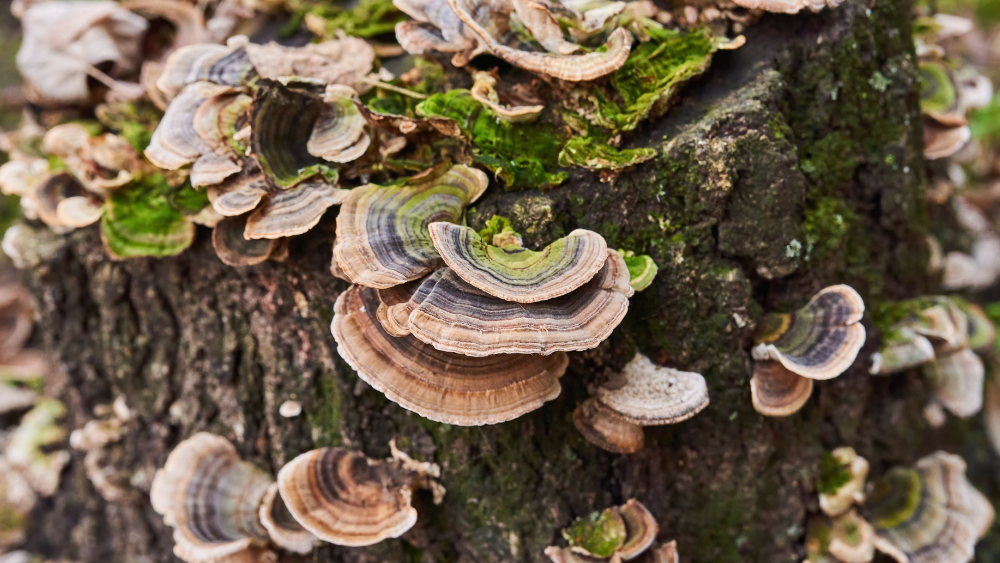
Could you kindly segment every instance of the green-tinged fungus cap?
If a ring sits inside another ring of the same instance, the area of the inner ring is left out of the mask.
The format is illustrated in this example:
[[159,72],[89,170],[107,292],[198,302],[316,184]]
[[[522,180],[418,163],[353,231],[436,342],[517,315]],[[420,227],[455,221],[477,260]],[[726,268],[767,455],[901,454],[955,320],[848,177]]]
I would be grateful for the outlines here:
[[955,298],[951,299],[962,311],[965,315],[967,320],[967,344],[970,349],[978,351],[987,351],[993,347],[997,337],[997,331],[996,327],[980,306]]
[[215,147],[207,143],[199,134],[194,125],[196,114],[203,104],[214,98],[231,92],[231,88],[206,82],[198,82],[188,86],[171,103],[153,134],[150,143],[144,151],[145,156],[155,165],[163,169],[173,170],[194,162],[202,155],[213,151]]
[[626,251],[620,248],[618,252],[624,259],[630,275],[630,284],[636,292],[640,292],[649,287],[652,283],[658,271],[658,267],[651,257],[644,255],[637,255],[632,251]]
[[66,408],[61,402],[45,398],[37,403],[35,407],[21,418],[19,425],[11,431],[4,448],[4,458],[27,482],[34,492],[42,496],[52,496],[58,489],[62,470],[71,459],[68,451],[53,448],[66,439],[67,433],[58,421],[66,415]]
[[494,246],[492,241],[484,241],[473,229],[455,224],[440,222],[429,225],[430,235],[434,245],[444,261],[458,276],[471,285],[495,297],[519,303],[536,303],[564,295],[582,286],[600,271],[607,259],[607,246],[603,237],[591,231],[579,229],[560,239],[538,252],[526,249],[511,239],[505,246]]
[[537,409],[560,394],[559,379],[567,369],[568,357],[560,352],[549,356],[500,355],[478,358],[439,351],[411,336],[393,337],[383,329],[378,319],[381,291],[354,286],[337,298],[332,329],[340,354],[357,372],[361,378],[401,406],[431,420],[464,426],[494,424],[511,420]]
[[617,507],[612,507],[600,512],[596,512],[587,517],[579,518],[563,531],[563,536],[569,544],[572,550],[588,555],[603,558],[609,558],[624,545],[627,534],[625,522]]
[[611,409],[633,424],[644,426],[654,426],[678,423],[694,416],[710,404],[706,381],[701,374],[655,365],[645,354],[637,353],[619,374],[595,390],[595,397],[602,405]]
[[893,468],[870,488],[864,511],[876,530],[875,547],[900,562],[938,562],[959,563],[972,559],[975,544],[992,524],[994,512],[988,501],[965,479],[965,462],[957,456],[940,451],[920,459],[915,468]]
[[625,149],[620,150],[603,143],[597,142],[589,137],[574,137],[565,144],[559,155],[559,165],[564,166],[576,166],[592,170],[622,170],[649,160],[655,157],[657,153],[656,149],[648,148]]
[[146,256],[162,257],[178,254],[191,245],[196,233],[195,226],[170,204],[169,197],[172,187],[151,183],[147,185],[135,185],[129,189],[117,191],[111,195],[105,205],[105,211],[101,223],[101,235],[107,249],[117,258],[128,258]]
[[874,558],[875,547],[874,542],[875,534],[873,526],[852,510],[840,516],[834,518],[832,527],[830,531],[829,553],[842,563],[870,563]]
[[958,93],[951,70],[942,62],[926,60],[920,63],[921,109],[928,116],[946,126],[961,126],[967,123],[964,110],[960,107]]
[[799,411],[808,401],[811,396],[814,385],[812,379],[801,376],[785,368],[779,361],[755,361],[753,375],[750,382],[752,403],[756,411],[764,416],[777,417],[789,416]]
[[287,190],[283,190],[273,194],[248,217],[244,236],[248,239],[274,239],[302,234],[313,228],[320,220],[327,209],[331,206],[341,204],[350,191],[336,188],[325,182],[316,182],[308,181]]
[[441,260],[433,245],[428,229],[430,222],[460,222],[465,207],[475,201],[486,189],[488,181],[484,172],[462,165],[433,169],[410,178],[402,185],[380,186],[372,184],[353,189],[344,202],[338,215],[334,256],[345,273],[357,284],[383,289],[417,279],[441,265]]
[[934,399],[955,415],[963,418],[973,416],[981,410],[983,402],[983,389],[985,370],[982,360],[971,349],[964,349],[960,351],[940,357],[923,368],[924,373],[933,386]]
[[213,246],[219,259],[227,265],[237,267],[249,266],[262,263],[268,259],[276,249],[278,241],[269,239],[249,240],[244,237],[247,216],[228,217],[221,220],[215,225],[212,236]]
[[872,356],[872,362],[869,371],[872,375],[888,375],[927,364],[935,359],[935,351],[931,341],[908,326],[893,327],[883,338],[883,345],[881,350]]
[[387,538],[397,537],[409,530],[417,521],[417,511],[410,505],[411,493],[409,485],[401,483],[402,479],[395,478],[387,465],[367,458],[362,454],[341,448],[323,448],[301,454],[282,468],[278,475],[278,484],[281,497],[293,518],[304,528],[321,540],[343,546],[365,546],[377,543]]
[[209,146],[220,153],[224,153],[230,156],[239,157],[245,153],[246,147],[245,143],[234,138],[238,132],[249,124],[249,117],[248,112],[252,102],[252,97],[242,93],[226,93],[209,98],[198,107],[193,119],[193,126],[198,135]]
[[864,304],[859,294],[849,286],[837,285],[826,288],[815,295],[806,306],[791,315],[779,316],[781,323],[771,323],[766,319],[761,323],[765,328],[752,352],[755,360],[778,360],[789,370],[805,377],[821,380],[831,379],[838,376],[852,365],[865,341],[865,329],[860,323],[864,310]]
[[318,538],[300,525],[293,517],[279,494],[277,483],[272,483],[262,499],[258,514],[262,525],[267,530],[270,540],[277,546],[294,553],[305,554],[312,550]]
[[629,454],[641,450],[644,446],[644,434],[643,427],[629,421],[611,409],[604,406],[595,399],[591,398],[579,404],[574,411],[573,418],[574,424],[578,431],[593,445],[610,452],[620,454]]
[[155,475],[150,493],[150,500],[155,511],[163,516],[164,523],[174,528],[175,554],[186,561],[210,561],[247,550],[255,540],[268,540],[267,532],[259,523],[258,508],[263,496],[273,481],[268,475],[251,464],[241,461],[234,446],[221,436],[203,432],[194,435],[177,446],[168,457],[166,463]]
[[828,454],[824,454],[819,491],[820,508],[827,515],[833,517],[839,516],[847,512],[851,507],[864,501],[864,490],[869,468],[869,464],[866,459],[858,455],[852,447],[842,447],[834,450]]
[[624,317],[633,291],[628,284],[628,272],[621,257],[613,251],[607,251],[608,258],[602,270],[583,286],[563,296],[537,303],[515,303],[492,296],[475,288],[447,269],[437,271],[423,281],[409,302],[390,307],[390,315],[397,309],[404,308],[410,311],[407,321],[411,334],[441,350],[473,356],[509,353],[528,354],[549,354],[560,351],[585,350],[595,347],[607,338]]
[[309,153],[308,143],[314,127],[326,105],[314,85],[307,88],[292,88],[277,81],[261,79],[259,88],[251,106],[251,153],[267,176],[280,187],[289,188],[320,171],[320,159]]
[[351,87],[340,85],[327,86],[323,98],[325,105],[322,109],[309,138],[307,149],[311,155],[333,162],[349,162],[363,155],[370,143],[370,138],[364,131],[366,120],[354,103],[353,98],[358,95]]

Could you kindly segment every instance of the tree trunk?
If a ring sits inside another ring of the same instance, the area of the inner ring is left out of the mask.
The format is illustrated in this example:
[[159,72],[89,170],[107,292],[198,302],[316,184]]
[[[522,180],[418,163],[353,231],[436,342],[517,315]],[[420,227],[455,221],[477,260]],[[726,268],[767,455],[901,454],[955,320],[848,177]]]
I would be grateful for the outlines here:
[[[39,340],[56,355],[69,381],[64,393],[72,429],[93,417],[92,409],[122,396],[135,416],[112,457],[130,493],[122,503],[102,501],[84,474],[82,455],[76,453],[57,495],[36,508],[27,546],[31,551],[78,561],[173,562],[171,532],[151,508],[147,496],[153,473],[179,441],[200,429],[232,439],[245,458],[274,472],[297,454],[319,446],[347,445],[376,458],[388,456],[390,438],[415,457],[439,462],[447,495],[438,507],[423,493],[417,495],[418,525],[401,538],[367,548],[323,547],[305,558],[283,555],[281,561],[546,561],[543,551],[573,518],[636,497],[660,520],[660,541],[677,540],[684,563],[801,561],[807,512],[817,510],[816,483],[822,451],[849,444],[871,461],[874,475],[941,447],[962,454],[976,485],[994,499],[999,490],[979,420],[954,420],[934,431],[920,417],[928,392],[916,376],[870,378],[864,361],[879,345],[878,329],[865,320],[870,340],[852,369],[835,380],[820,383],[803,411],[786,419],[763,418],[750,406],[750,346],[755,321],[766,310],[790,310],[824,286],[845,282],[860,290],[870,310],[883,301],[915,296],[935,287],[925,273],[926,204],[922,136],[909,0],[850,0],[818,15],[770,16],[748,29],[745,48],[717,54],[709,74],[683,91],[677,107],[626,140],[626,146],[656,146],[660,156],[608,184],[581,172],[553,191],[507,193],[497,184],[469,212],[469,224],[478,227],[495,212],[510,218],[529,244],[541,246],[577,227],[598,231],[615,247],[651,254],[661,269],[652,287],[634,297],[626,322],[597,350],[572,354],[561,397],[528,416],[497,426],[463,428],[428,421],[397,406],[363,383],[339,357],[329,329],[335,298],[347,286],[329,273],[336,207],[312,233],[293,240],[288,261],[235,270],[218,262],[206,230],[191,249],[175,259],[111,261],[92,227],[62,238],[40,233],[24,275],[40,304]],[[635,455],[614,456],[592,446],[575,430],[570,415],[590,384],[628,361],[637,348],[661,363],[706,375],[712,404],[689,422],[646,430],[647,447]],[[1000,541],[996,533],[980,543],[978,561],[994,561]],[[302,402],[302,416],[283,419],[277,407],[288,398]]]

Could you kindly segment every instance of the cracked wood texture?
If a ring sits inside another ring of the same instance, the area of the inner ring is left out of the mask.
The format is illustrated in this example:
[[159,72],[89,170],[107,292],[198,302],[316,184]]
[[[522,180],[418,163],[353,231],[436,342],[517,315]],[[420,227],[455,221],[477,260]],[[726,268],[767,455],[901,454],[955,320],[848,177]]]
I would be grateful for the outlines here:
[[[420,521],[402,538],[367,548],[324,546],[305,558],[281,554],[281,561],[404,562],[543,562],[543,550],[573,518],[636,497],[660,520],[660,541],[677,539],[683,563],[790,562],[802,560],[806,514],[817,509],[815,486],[822,451],[849,444],[871,461],[873,476],[941,447],[966,457],[974,483],[994,500],[1000,490],[979,420],[952,420],[934,431],[920,417],[929,391],[916,374],[871,379],[863,363],[878,346],[879,331],[866,320],[870,340],[853,368],[838,379],[819,383],[803,411],[786,419],[763,419],[750,406],[750,346],[755,321],[766,310],[790,310],[827,284],[850,283],[870,305],[935,290],[926,275],[924,173],[909,1],[849,0],[840,8],[817,15],[769,16],[748,30],[746,48],[718,54],[708,75],[683,90],[676,107],[626,140],[626,146],[657,146],[660,156],[606,185],[580,172],[552,191],[507,193],[495,184],[469,214],[469,225],[479,228],[494,212],[510,217],[529,245],[540,247],[577,227],[596,230],[618,247],[651,254],[661,268],[653,286],[633,299],[630,314],[610,340],[591,352],[573,354],[561,397],[517,421],[491,427],[461,428],[427,421],[396,406],[360,381],[338,356],[329,331],[333,302],[346,285],[329,274],[335,207],[314,231],[293,241],[288,261],[241,269],[224,267],[213,254],[207,230],[185,254],[171,259],[110,261],[93,227],[62,238],[40,233],[23,275],[41,303],[37,341],[56,354],[69,382],[64,393],[70,429],[82,426],[96,407],[122,395],[134,414],[125,439],[106,454],[115,480],[129,492],[121,503],[104,502],[85,477],[81,454],[76,454],[57,495],[35,509],[28,548],[67,561],[173,562],[171,532],[151,509],[147,495],[153,473],[180,440],[199,430],[213,431],[232,440],[246,459],[274,472],[295,455],[318,446],[345,445],[387,458],[391,437],[415,457],[441,463],[447,495],[438,507],[425,492],[415,496]],[[570,414],[591,385],[626,363],[637,348],[662,364],[705,374],[712,404],[694,419],[672,426],[646,429],[647,448],[630,456],[611,455],[589,445],[574,429]],[[302,416],[282,419],[277,407],[288,398],[302,403]],[[989,561],[1000,545],[995,532],[980,544],[979,561]]]

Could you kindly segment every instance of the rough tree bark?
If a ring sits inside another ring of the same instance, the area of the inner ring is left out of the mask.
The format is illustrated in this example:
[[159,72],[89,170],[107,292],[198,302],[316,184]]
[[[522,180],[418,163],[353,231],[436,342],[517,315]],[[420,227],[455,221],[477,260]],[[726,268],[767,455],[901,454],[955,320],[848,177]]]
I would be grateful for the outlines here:
[[[718,54],[708,75],[684,90],[678,106],[628,139],[629,146],[657,146],[660,157],[606,185],[583,173],[550,192],[506,193],[497,185],[470,212],[470,225],[479,226],[494,212],[508,216],[530,244],[542,245],[578,226],[599,231],[612,245],[652,254],[661,269],[653,286],[633,299],[630,315],[609,341],[592,352],[573,354],[561,397],[532,414],[496,427],[463,428],[434,423],[403,410],[366,385],[339,359],[329,329],[335,297],[347,286],[329,274],[335,208],[314,232],[294,241],[287,262],[242,269],[225,267],[214,257],[207,232],[185,254],[172,259],[113,262],[106,257],[94,228],[36,247],[24,276],[40,302],[39,341],[56,354],[70,382],[65,392],[70,428],[84,424],[94,407],[122,395],[136,416],[115,455],[115,465],[134,490],[124,503],[104,503],[87,480],[78,454],[67,471],[58,494],[35,511],[29,549],[80,561],[173,562],[171,535],[146,498],[151,476],[178,440],[203,429],[229,437],[247,459],[272,470],[312,447],[343,444],[386,458],[391,437],[410,454],[441,463],[448,494],[438,507],[423,493],[416,500],[421,520],[405,537],[365,549],[326,546],[306,558],[283,557],[282,561],[544,561],[543,550],[572,518],[637,496],[661,522],[660,540],[677,539],[684,562],[800,561],[807,511],[816,509],[815,483],[822,451],[850,444],[873,463],[873,475],[941,447],[966,457],[974,483],[994,499],[1000,491],[978,420],[952,421],[932,431],[920,416],[928,392],[914,375],[872,379],[863,362],[878,345],[878,329],[866,320],[870,340],[853,369],[834,381],[818,383],[814,397],[800,413],[787,419],[764,419],[750,406],[750,343],[755,320],[765,310],[795,308],[824,285],[848,282],[860,291],[870,306],[934,289],[926,275],[924,178],[910,1],[853,0],[820,15],[770,16],[748,30],[746,48]],[[705,374],[713,403],[701,415],[676,426],[648,429],[646,449],[625,457],[592,448],[574,429],[570,414],[590,384],[628,361],[636,347],[661,363]],[[277,406],[291,397],[303,403],[302,417],[280,418]],[[1000,538],[994,533],[980,544],[979,562],[1000,552]]]

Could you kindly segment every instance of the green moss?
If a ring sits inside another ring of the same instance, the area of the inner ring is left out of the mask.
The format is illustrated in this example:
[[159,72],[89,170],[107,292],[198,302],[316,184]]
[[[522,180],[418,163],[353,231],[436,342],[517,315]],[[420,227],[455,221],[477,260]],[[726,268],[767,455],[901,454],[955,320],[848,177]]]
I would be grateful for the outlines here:
[[817,484],[817,489],[819,493],[829,495],[835,494],[839,489],[851,481],[851,474],[849,465],[843,464],[839,461],[829,452],[824,452],[821,463],[819,481]]
[[824,197],[815,202],[806,212],[806,216],[802,226],[803,237],[806,243],[804,256],[806,261],[819,261],[840,247],[853,226],[857,223],[857,218],[854,213],[842,200]]
[[922,311],[934,303],[923,298],[916,298],[902,301],[873,301],[867,304],[867,314],[872,323],[876,327],[884,334],[888,334],[892,332],[896,324],[908,318],[912,318],[920,315]]
[[342,437],[343,419],[341,391],[336,375],[330,371],[324,371],[319,375],[313,405],[307,412],[307,419],[312,430],[313,441],[316,447],[334,447],[342,445]]
[[8,195],[0,194],[0,239],[8,228],[20,219],[21,215],[20,197],[15,195]]
[[559,155],[559,164],[563,166],[577,166],[593,170],[620,170],[650,160],[656,156],[657,150],[650,148],[643,148],[619,150],[606,144],[596,141],[590,137],[576,137],[569,140],[565,145]]
[[478,233],[481,238],[486,241],[492,241],[496,235],[506,232],[516,233],[510,220],[504,217],[493,215],[489,220],[484,228],[479,231]]
[[419,104],[416,109],[418,115],[425,117],[442,117],[454,120],[459,126],[464,137],[473,145],[474,160],[492,171],[504,181],[508,189],[516,189],[553,186],[562,183],[567,177],[566,173],[557,171],[559,154],[565,142],[565,138],[559,130],[542,120],[534,123],[512,123],[501,119],[489,109],[473,99],[468,90],[457,89],[441,94],[434,94]]
[[325,37],[333,37],[339,31],[351,36],[366,38],[393,32],[396,24],[407,19],[405,15],[394,6],[391,0],[362,0],[351,8],[347,8],[328,2],[292,2],[294,29],[309,13],[324,20]]
[[96,111],[97,117],[104,126],[123,137],[140,153],[149,145],[152,135],[163,115],[161,111],[149,102],[109,102],[98,107]]
[[[129,186],[115,191],[107,201],[101,223],[102,237],[110,251],[116,256],[122,258],[149,256],[160,257],[178,254],[192,244],[195,234],[195,228],[176,207],[175,197],[177,190],[171,187],[162,174],[155,174],[134,180]],[[188,204],[192,198],[182,197]]]

